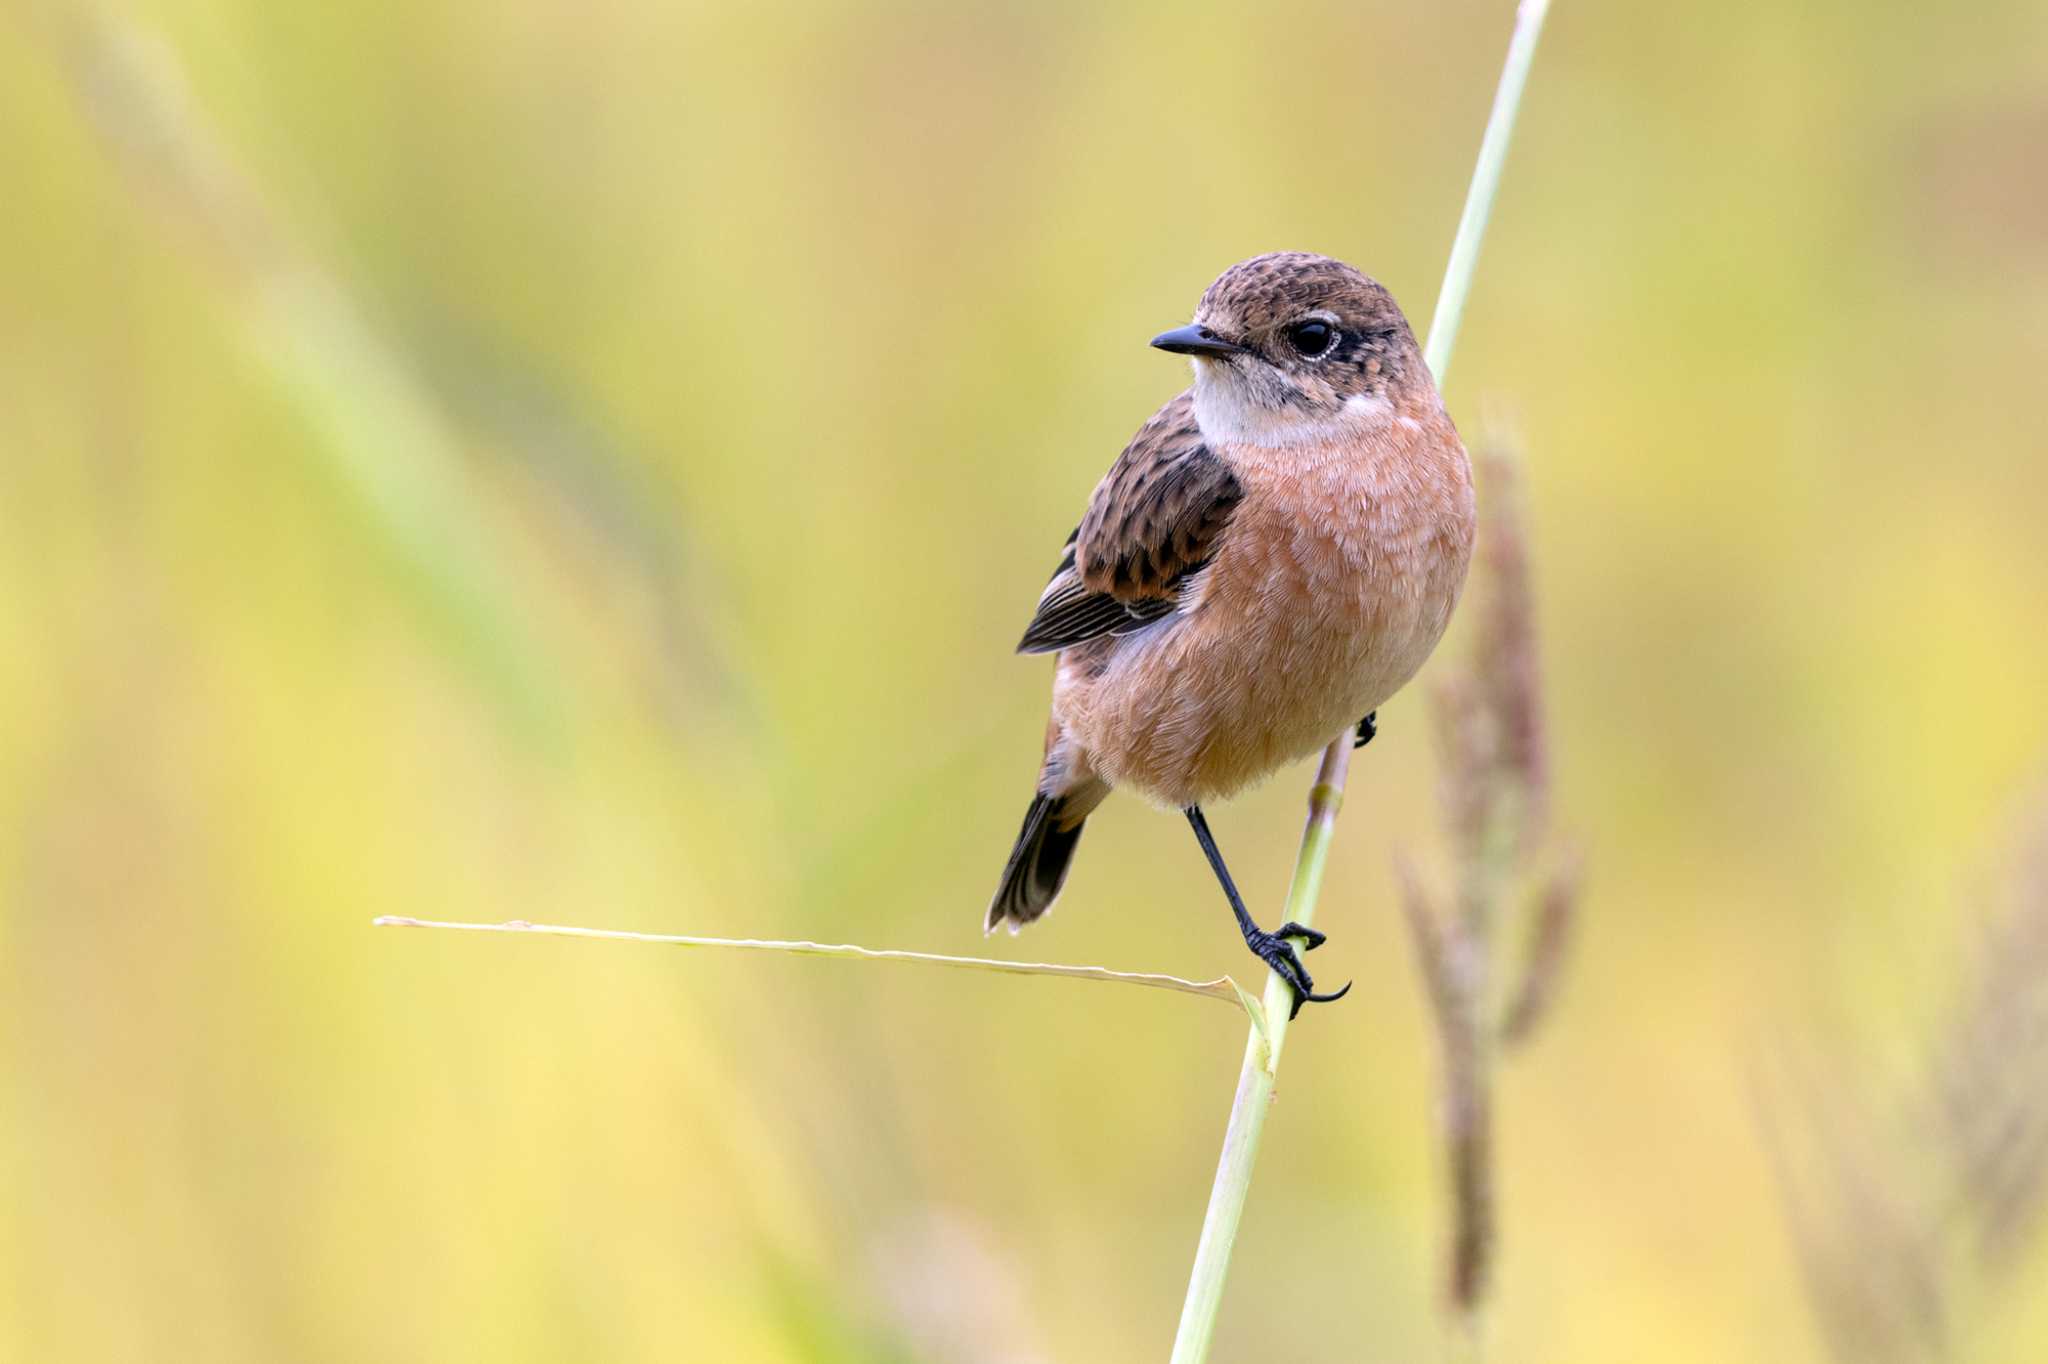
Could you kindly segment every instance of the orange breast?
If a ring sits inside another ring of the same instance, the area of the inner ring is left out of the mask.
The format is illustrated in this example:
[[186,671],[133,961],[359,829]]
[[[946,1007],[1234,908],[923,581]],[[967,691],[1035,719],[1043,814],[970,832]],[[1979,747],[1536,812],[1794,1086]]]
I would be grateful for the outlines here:
[[1464,581],[1474,534],[1469,464],[1449,420],[1438,415],[1431,422],[1388,421],[1374,438],[1337,446],[1232,449],[1226,453],[1247,491],[1188,610],[1118,642],[1112,654],[1085,667],[1063,662],[1055,688],[1054,717],[1102,776],[1177,807],[1226,796],[1319,749],[1406,684],[1441,638]]

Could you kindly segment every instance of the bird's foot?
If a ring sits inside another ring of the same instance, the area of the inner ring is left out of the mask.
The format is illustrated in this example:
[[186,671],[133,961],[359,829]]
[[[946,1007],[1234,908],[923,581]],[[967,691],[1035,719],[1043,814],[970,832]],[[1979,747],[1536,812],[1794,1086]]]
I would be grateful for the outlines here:
[[1314,982],[1301,960],[1292,938],[1303,939],[1302,951],[1312,950],[1326,940],[1325,934],[1290,921],[1273,934],[1256,929],[1246,937],[1247,947],[1287,983],[1294,996],[1290,1019],[1297,1016],[1305,1002],[1331,1002],[1344,996],[1351,987],[1350,982],[1335,992],[1319,994],[1314,991]]
[[1354,749],[1362,748],[1372,742],[1377,733],[1376,712],[1365,715],[1355,726]]
[[1305,926],[1293,921],[1289,921],[1273,932],[1272,937],[1283,939],[1303,938],[1301,950],[1311,951],[1323,944],[1327,939],[1327,935],[1321,931]]

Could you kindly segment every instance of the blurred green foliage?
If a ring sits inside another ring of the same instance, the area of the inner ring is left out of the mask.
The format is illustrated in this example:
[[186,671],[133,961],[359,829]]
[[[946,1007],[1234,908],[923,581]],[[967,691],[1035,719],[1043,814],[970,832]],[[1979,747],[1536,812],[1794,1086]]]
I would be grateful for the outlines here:
[[[1418,311],[1432,298],[1508,30],[1507,4],[276,5],[227,0],[76,10],[51,0],[0,19],[0,1291],[0,1358],[19,1359],[1123,1360],[1157,1356],[1170,1336],[1239,1056],[1240,1017],[1150,992],[792,959],[720,960],[611,945],[373,933],[372,914],[534,919],[968,952],[1034,770],[1046,676],[1008,651],[1094,479],[1184,372],[1145,346],[1226,263],[1268,248],[1322,249],[1360,263]],[[2036,4],[1564,4],[1552,15],[1460,346],[1452,409],[1509,399],[1524,431],[1561,813],[1591,852],[1581,951],[1546,1044],[1509,1072],[1502,1098],[1502,1356],[1583,1361],[1819,1358],[1748,1072],[1784,1035],[1882,1078],[1917,1066],[1963,979],[1970,887],[2048,742],[2048,470],[2036,401],[2048,340],[2048,11]],[[1219,1358],[1423,1358],[1435,1349],[1438,1212],[1424,1013],[1393,910],[1388,857],[1434,827],[1424,708],[1407,697],[1357,767],[1325,898],[1319,973],[1360,986],[1297,1034],[1225,1307]],[[1186,829],[1125,799],[1096,821],[1062,909],[1019,950],[1202,978],[1244,963]],[[1294,850],[1304,778],[1287,775],[1215,821],[1240,881],[1276,902]],[[1986,1309],[1983,1359],[2048,1353],[2048,1298]]]

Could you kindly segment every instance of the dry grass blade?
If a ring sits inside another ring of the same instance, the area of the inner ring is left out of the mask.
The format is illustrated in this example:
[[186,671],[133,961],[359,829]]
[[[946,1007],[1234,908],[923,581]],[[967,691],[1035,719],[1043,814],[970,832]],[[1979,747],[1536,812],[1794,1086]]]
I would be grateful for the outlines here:
[[492,924],[436,921],[403,916],[379,916],[374,926],[568,937],[690,947],[918,963],[1007,974],[1053,976],[1154,988],[1241,1004],[1240,988],[1227,976],[1203,983],[1160,973],[1118,971],[1098,966],[1021,962],[795,940],[730,939],[689,935],[661,934],[513,921]]

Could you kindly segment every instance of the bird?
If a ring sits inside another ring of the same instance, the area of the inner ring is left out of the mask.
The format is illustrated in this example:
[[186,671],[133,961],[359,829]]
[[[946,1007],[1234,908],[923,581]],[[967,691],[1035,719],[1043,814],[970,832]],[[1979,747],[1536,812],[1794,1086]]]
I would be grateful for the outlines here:
[[1294,1006],[1337,999],[1351,987],[1319,995],[1298,953],[1320,946],[1326,935],[1290,921],[1268,932],[1246,910],[1202,809],[1319,750],[1354,725],[1359,746],[1373,737],[1378,709],[1415,675],[1444,634],[1464,585],[1476,535],[1471,463],[1405,316],[1386,287],[1352,266],[1322,254],[1278,251],[1230,265],[1203,292],[1191,322],[1152,338],[1152,347],[1189,358],[1194,380],[1142,425],[1095,488],[1016,649],[1020,654],[1057,654],[1049,718],[1035,791],[985,917],[984,932],[1034,923],[1061,893],[1086,819],[1115,789],[1126,788],[1186,817],[1250,950],[1289,984]]

